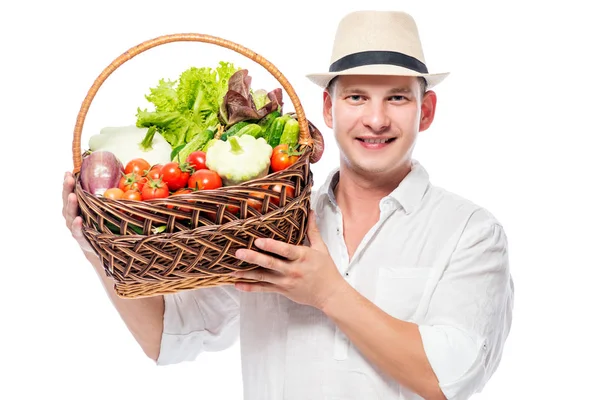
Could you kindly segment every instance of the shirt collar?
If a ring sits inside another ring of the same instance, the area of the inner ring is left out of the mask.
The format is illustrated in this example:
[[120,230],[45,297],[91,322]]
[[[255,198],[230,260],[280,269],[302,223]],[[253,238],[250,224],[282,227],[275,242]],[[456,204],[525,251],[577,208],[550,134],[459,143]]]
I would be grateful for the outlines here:
[[[391,199],[404,209],[407,213],[411,213],[417,209],[425,194],[429,186],[429,175],[423,166],[416,160],[412,160],[411,170],[401,182],[398,187],[382,200]],[[318,190],[315,198],[318,209],[321,209],[325,200],[329,200],[332,204],[336,205],[334,190],[339,180],[339,167],[331,171],[327,177],[324,183]]]
[[412,160],[411,170],[395,190],[391,192],[389,196],[397,201],[405,210],[407,214],[411,213],[416,210],[419,206],[429,186],[429,175],[423,166],[416,160]]

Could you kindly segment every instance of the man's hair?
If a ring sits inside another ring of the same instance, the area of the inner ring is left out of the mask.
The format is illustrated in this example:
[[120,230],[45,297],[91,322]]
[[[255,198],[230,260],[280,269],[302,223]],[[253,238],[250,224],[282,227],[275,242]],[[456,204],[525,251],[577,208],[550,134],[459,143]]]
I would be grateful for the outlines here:
[[[423,98],[427,90],[427,83],[424,77],[418,77],[418,83],[419,81],[421,99]],[[333,91],[336,81],[337,83],[338,76],[336,76],[330,81],[325,89],[330,95],[333,95]]]

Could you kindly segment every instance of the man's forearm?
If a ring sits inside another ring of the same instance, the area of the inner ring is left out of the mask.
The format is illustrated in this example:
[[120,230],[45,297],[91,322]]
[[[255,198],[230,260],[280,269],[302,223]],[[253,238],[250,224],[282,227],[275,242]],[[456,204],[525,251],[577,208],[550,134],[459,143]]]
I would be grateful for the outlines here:
[[86,257],[94,267],[111,301],[125,323],[127,327],[148,357],[156,361],[158,359],[163,329],[164,301],[163,296],[159,296],[137,299],[125,299],[118,296],[113,288],[114,282],[107,276],[99,259],[94,253],[85,252]]
[[395,319],[380,309],[349,285],[331,297],[323,309],[324,313],[343,331],[348,338],[367,359],[401,384],[428,400],[446,399],[439,387],[438,381],[430,365],[424,350],[420,334],[416,324]]

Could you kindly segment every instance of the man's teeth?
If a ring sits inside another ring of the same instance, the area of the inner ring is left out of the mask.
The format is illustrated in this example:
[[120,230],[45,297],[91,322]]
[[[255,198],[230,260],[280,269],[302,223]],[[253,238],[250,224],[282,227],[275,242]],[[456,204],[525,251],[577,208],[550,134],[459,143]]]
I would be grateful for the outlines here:
[[384,143],[390,140],[391,139],[360,139],[362,140],[366,143],[376,144],[380,143]]

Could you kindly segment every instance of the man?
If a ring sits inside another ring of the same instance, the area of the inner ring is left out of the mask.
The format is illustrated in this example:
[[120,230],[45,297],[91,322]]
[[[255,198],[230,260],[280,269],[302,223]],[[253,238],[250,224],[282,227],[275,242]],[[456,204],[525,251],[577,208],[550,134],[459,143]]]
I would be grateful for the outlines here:
[[98,260],[82,237],[71,176],[67,174],[63,194],[66,223],[105,283],[115,307],[147,355],[161,365],[193,360],[202,352],[225,349],[240,337],[245,398],[254,400],[287,399],[465,399],[482,389],[498,366],[512,320],[513,288],[508,266],[507,243],[502,226],[488,211],[458,196],[431,185],[424,167],[411,158],[417,134],[432,125],[437,97],[431,89],[448,75],[428,73],[415,21],[407,13],[371,11],[350,13],[338,25],[329,72],[308,77],[323,88],[323,114],[326,123],[333,131],[341,153],[340,166],[313,195],[308,237],[311,246],[295,246],[271,240],[257,240],[255,245],[266,253],[240,249],[236,256],[261,267],[239,274],[259,282],[195,290],[167,296],[125,301],[115,296]]

